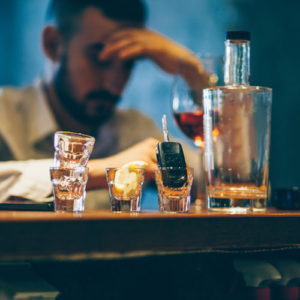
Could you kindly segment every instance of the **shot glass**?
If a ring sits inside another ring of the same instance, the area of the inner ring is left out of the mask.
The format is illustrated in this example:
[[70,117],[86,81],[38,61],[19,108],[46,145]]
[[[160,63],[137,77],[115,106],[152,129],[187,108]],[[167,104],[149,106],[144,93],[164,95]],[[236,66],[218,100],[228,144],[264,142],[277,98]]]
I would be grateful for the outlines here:
[[85,198],[86,194],[86,186],[88,178],[88,167],[65,168],[51,167],[50,170],[50,175],[53,186],[53,192],[55,208],[55,211],[70,212],[80,212],[84,211]]
[[120,212],[124,211],[129,212],[139,212],[141,206],[142,188],[144,181],[144,176],[145,170],[142,168],[135,168],[132,170],[125,168],[106,168],[106,176],[109,189],[110,198],[112,210],[114,212]]
[[91,136],[85,135],[80,133],[76,133],[64,131],[57,131],[54,136],[54,146],[55,150],[54,161],[54,166],[64,168],[74,168],[80,166],[86,166],[94,146],[95,138]]
[[159,199],[159,207],[160,211],[165,212],[173,212],[184,213],[189,211],[190,205],[190,196],[191,188],[193,180],[192,170],[191,168],[169,167],[160,167],[155,170],[155,178],[157,186]]

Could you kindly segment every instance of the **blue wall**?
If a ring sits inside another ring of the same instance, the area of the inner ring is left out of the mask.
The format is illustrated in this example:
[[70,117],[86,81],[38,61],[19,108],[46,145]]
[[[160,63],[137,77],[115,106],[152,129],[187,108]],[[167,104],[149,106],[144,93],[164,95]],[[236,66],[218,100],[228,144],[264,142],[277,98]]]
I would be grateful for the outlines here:
[[[252,34],[251,66],[252,70],[251,83],[271,87],[274,89],[270,172],[273,187],[300,185],[300,162],[299,158],[300,150],[299,124],[298,119],[300,115],[298,72],[300,68],[300,41],[298,15],[300,2],[293,0],[280,1],[276,0],[148,0],[149,12],[149,27],[159,31],[196,52],[208,52],[218,55],[223,55],[223,42],[225,30],[240,29],[250,30]],[[11,0],[0,4],[0,29],[1,33],[0,52],[0,85],[23,85],[29,83],[43,71],[43,59],[39,41],[40,33],[43,23],[47,0]],[[183,137],[171,120],[170,107],[170,92],[172,81],[171,76],[161,72],[151,63],[147,61],[142,61],[138,65],[121,103],[122,107],[134,107],[142,110],[155,119],[160,127],[161,112],[166,112],[169,120],[171,133]]]

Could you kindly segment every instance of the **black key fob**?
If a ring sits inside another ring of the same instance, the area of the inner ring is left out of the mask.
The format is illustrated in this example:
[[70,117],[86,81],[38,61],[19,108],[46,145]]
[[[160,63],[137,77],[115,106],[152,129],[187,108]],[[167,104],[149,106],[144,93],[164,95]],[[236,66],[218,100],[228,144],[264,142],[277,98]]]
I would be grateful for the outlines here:
[[158,165],[161,169],[163,185],[167,187],[176,188],[180,188],[186,183],[187,179],[187,172],[185,160],[183,150],[181,144],[174,142],[162,142],[157,145],[156,149],[156,153]]

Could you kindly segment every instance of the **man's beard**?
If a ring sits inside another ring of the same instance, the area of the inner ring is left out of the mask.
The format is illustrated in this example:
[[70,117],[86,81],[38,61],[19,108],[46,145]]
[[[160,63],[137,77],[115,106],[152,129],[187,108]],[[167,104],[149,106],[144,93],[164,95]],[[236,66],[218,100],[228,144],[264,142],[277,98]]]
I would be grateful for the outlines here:
[[[113,114],[115,109],[116,104],[119,102],[120,96],[111,94],[108,90],[95,90],[90,92],[86,95],[81,103],[72,95],[72,91],[74,91],[73,85],[70,81],[70,77],[67,68],[67,61],[65,57],[62,61],[61,66],[56,75],[54,79],[54,88],[59,102],[64,108],[74,119],[83,124],[89,126],[93,127],[97,127],[109,120]],[[87,111],[88,107],[87,103],[90,103],[90,107],[93,103],[93,106],[89,108],[93,113]]]

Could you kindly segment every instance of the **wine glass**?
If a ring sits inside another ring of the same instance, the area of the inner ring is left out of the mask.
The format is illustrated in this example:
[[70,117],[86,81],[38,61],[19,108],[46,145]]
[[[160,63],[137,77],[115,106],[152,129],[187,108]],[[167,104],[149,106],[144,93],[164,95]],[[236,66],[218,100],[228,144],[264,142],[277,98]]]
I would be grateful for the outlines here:
[[[202,92],[203,88],[215,85],[220,82],[220,75],[222,71],[222,58],[219,56],[215,56],[208,54],[195,54],[200,67],[205,69],[206,75],[204,82],[201,76],[191,70],[192,73],[187,73],[187,69],[182,60],[179,64],[177,72],[175,75],[172,90],[172,110],[175,122],[183,133],[194,142],[198,149],[199,155],[199,163],[200,169],[199,174],[195,174],[197,191],[196,208],[202,209],[206,208],[206,202],[205,183],[203,162],[204,144],[203,114],[202,103]],[[197,76],[200,76],[198,80]]]

